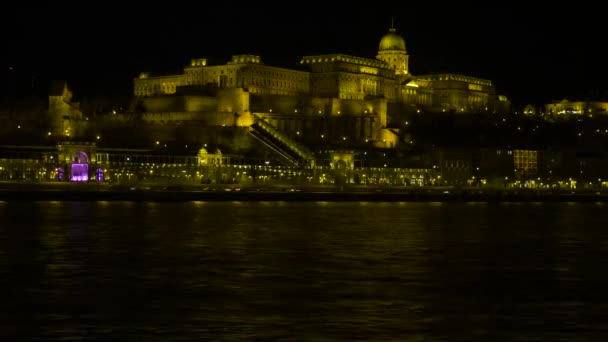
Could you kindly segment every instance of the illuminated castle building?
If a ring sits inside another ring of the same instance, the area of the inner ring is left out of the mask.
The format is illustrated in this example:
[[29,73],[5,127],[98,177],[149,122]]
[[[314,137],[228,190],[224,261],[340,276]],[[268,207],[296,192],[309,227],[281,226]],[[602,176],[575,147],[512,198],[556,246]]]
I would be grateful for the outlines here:
[[[396,184],[427,184],[438,181],[436,165],[430,162],[410,162],[386,158],[400,145],[408,146],[414,143],[404,132],[407,116],[438,112],[508,112],[510,104],[504,96],[498,95],[491,81],[457,74],[412,75],[405,40],[392,28],[381,38],[376,59],[339,54],[304,56],[293,69],[266,65],[258,55],[237,55],[224,65],[209,65],[205,58],[193,59],[179,75],[155,76],[143,71],[134,81],[132,108],[90,120],[72,100],[72,94],[64,82],[54,83],[49,96],[49,114],[52,120],[45,137],[59,144],[35,149],[28,165],[11,162],[23,152],[7,146],[3,153],[7,156],[0,179],[55,179],[78,181],[118,181],[136,179],[182,179],[195,182],[255,182],[262,179],[304,179],[308,182],[325,182],[330,171],[351,173],[346,183],[379,184],[390,181]],[[36,160],[45,160],[45,165],[37,164]],[[120,129],[133,127],[129,133]]]
[[[38,117],[25,123],[20,118],[14,122],[13,137],[42,136],[44,142],[37,146],[0,145],[0,180],[128,182],[207,184],[278,184],[399,186],[485,184],[486,178],[499,183],[524,182],[531,179],[578,176],[601,182],[604,159],[579,160],[577,153],[565,154],[562,159],[526,146],[515,149],[494,147],[450,149],[424,143],[417,145],[408,133],[415,134],[407,125],[410,117],[438,113],[449,115],[475,112],[510,113],[510,101],[499,94],[490,80],[450,73],[414,75],[409,65],[410,60],[405,41],[392,27],[381,39],[375,59],[339,54],[305,56],[292,68],[265,65],[258,55],[237,55],[224,65],[209,65],[204,58],[193,59],[178,75],[156,76],[144,71],[133,82],[133,100],[128,110],[115,109],[108,113],[83,112],[65,82],[55,82],[50,89],[48,113],[49,122],[42,133],[36,131]],[[608,109],[606,102],[562,102],[545,105],[544,112],[556,115],[605,113]],[[534,114],[537,109],[528,105],[523,113]],[[573,173],[569,165],[586,166]]]
[[224,65],[208,65],[206,59],[193,59],[180,75],[156,76],[144,71],[134,82],[134,95],[143,120],[149,123],[162,125],[192,122],[201,122],[207,125],[252,127],[264,135],[274,136],[306,146],[330,143],[347,143],[351,146],[395,147],[403,139],[398,135],[406,114],[417,112],[471,112],[475,111],[506,112],[510,110],[510,104],[506,97],[497,94],[491,81],[474,77],[456,74],[412,75],[409,68],[409,56],[403,38],[392,28],[381,40],[376,59],[337,54],[304,56],[297,67],[293,69],[264,65],[260,56],[248,55],[236,55]]

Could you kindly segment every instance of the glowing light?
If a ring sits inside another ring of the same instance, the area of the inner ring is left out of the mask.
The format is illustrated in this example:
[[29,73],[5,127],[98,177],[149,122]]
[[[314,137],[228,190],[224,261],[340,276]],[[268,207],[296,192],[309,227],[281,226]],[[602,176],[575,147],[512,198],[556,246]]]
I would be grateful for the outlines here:
[[100,135],[97,135],[96,138],[98,141],[100,139]]
[[104,179],[104,173],[103,169],[99,168],[97,168],[96,171],[96,180],[100,182],[102,182]]
[[88,181],[88,176],[86,175],[82,175],[84,176],[73,176],[71,177],[71,181],[81,182],[86,181]]
[[84,181],[88,181],[88,164],[86,163],[73,163],[71,166],[71,175],[70,180],[73,181],[80,182]]
[[46,133],[49,135],[47,136],[51,136],[51,132]]

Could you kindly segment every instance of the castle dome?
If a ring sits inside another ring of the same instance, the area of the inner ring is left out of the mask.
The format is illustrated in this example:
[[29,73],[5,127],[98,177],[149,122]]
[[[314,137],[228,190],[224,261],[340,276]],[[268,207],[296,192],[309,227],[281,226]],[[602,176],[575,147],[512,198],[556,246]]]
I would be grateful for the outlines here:
[[390,28],[388,33],[381,39],[379,47],[379,51],[390,50],[397,50],[406,51],[405,42],[401,36],[397,34],[395,28]]

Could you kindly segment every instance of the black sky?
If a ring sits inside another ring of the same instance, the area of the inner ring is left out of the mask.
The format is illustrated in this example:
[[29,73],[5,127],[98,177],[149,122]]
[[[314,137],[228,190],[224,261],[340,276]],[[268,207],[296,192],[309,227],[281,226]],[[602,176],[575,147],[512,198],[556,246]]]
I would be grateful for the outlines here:
[[540,104],[554,99],[582,97],[592,94],[595,98],[608,100],[606,80],[608,73],[605,67],[606,26],[601,5],[591,6],[578,1],[567,6],[531,7],[531,3],[519,5],[509,2],[474,5],[464,2],[378,2],[360,6],[353,2],[327,6],[321,2],[285,1],[277,6],[251,2],[247,5],[233,2],[164,3],[160,8],[150,2],[137,9],[130,3],[83,2],[78,7],[55,2],[45,6],[12,8],[4,13],[0,25],[5,48],[0,58],[2,68],[14,67],[23,74],[32,73],[43,79],[68,79],[83,92],[101,91],[109,93],[129,91],[131,79],[143,71],[160,72],[178,70],[193,57],[206,57],[213,63],[224,63],[234,54],[258,54],[266,64],[276,64],[289,67],[295,65],[304,54],[341,53],[374,58],[381,38],[387,31],[393,16],[399,33],[404,37],[410,57],[410,70],[415,75],[434,72],[452,72],[487,78],[493,81],[500,92],[509,96],[515,104],[534,103]]

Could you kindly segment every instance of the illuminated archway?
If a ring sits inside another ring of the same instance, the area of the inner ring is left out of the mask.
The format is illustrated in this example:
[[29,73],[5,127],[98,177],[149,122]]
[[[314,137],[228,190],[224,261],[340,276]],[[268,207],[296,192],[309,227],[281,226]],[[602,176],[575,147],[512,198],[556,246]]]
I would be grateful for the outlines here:
[[86,153],[82,151],[80,151],[75,153],[74,153],[72,157],[72,162],[75,163],[88,163],[88,157]]
[[72,156],[72,160],[70,178],[71,181],[80,182],[89,181],[88,168],[88,157],[85,152],[79,151]]

